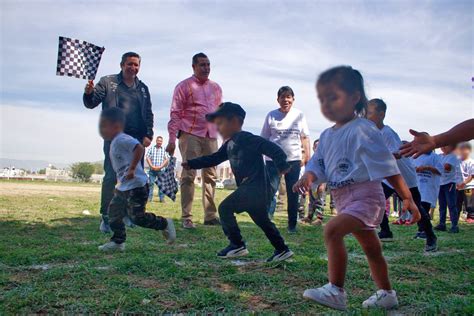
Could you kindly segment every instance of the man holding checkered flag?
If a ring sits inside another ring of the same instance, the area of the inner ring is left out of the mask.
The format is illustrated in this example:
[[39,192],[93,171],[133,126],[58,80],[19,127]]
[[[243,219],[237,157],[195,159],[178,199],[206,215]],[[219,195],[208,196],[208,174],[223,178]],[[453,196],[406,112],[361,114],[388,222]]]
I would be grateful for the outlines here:
[[[126,116],[125,133],[135,138],[147,148],[153,138],[153,115],[150,94],[147,86],[141,81],[137,77],[140,67],[141,58],[137,53],[129,52],[123,55],[120,65],[121,69],[120,73],[103,77],[99,81],[95,86],[93,81],[89,80],[85,88],[83,99],[84,106],[90,109],[97,107],[102,102],[102,109],[117,107],[123,110]],[[108,221],[108,206],[113,196],[115,187],[117,180],[109,157],[110,145],[110,141],[104,141],[104,171],[105,173],[102,184],[101,202],[100,211],[102,218],[100,226],[100,230],[105,233],[110,232],[110,227]]]

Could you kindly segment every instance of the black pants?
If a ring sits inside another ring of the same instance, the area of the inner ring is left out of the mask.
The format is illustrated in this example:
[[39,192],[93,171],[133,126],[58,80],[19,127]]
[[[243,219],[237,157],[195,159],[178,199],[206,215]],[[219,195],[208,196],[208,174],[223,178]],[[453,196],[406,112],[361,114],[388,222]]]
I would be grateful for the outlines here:
[[267,210],[270,203],[270,196],[265,196],[261,187],[242,185],[223,200],[218,209],[222,227],[224,233],[232,244],[236,246],[243,246],[244,242],[234,214],[238,213],[247,212],[257,226],[261,228],[269,240],[276,250],[284,250],[288,249],[279,231],[275,225],[270,219]]
[[[426,234],[428,239],[433,239],[435,236],[432,226],[431,221],[429,214],[430,207],[429,203],[424,204],[421,200],[421,196],[417,186],[409,189],[414,201],[419,210],[421,217],[420,221],[417,223],[419,231],[424,231]],[[390,232],[389,221],[387,214],[384,211],[384,216],[381,225],[381,230],[385,232]],[[384,183],[382,183],[383,188],[385,197],[387,199],[396,192],[395,190]]]
[[119,244],[125,242],[126,238],[126,231],[123,219],[127,214],[133,222],[139,226],[159,230],[164,230],[167,226],[167,222],[165,218],[146,212],[146,205],[148,198],[149,189],[148,185],[127,191],[120,191],[116,190],[108,208],[110,226],[113,233],[111,240]]
[[462,213],[463,209],[467,212],[467,218],[470,219],[474,219],[474,190],[472,189],[466,189],[464,190],[458,190],[457,193],[457,210],[459,215]]

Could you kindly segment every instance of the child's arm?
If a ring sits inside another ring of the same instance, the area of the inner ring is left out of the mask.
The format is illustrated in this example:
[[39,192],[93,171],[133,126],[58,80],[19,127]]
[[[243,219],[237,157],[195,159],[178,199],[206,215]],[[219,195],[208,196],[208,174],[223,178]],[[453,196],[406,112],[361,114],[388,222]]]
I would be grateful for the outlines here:
[[241,140],[246,143],[247,147],[252,148],[258,152],[272,159],[280,174],[284,174],[289,171],[290,167],[286,160],[287,157],[283,150],[276,144],[265,139],[262,137],[253,135],[248,137],[248,138]]
[[142,158],[144,154],[145,149],[144,148],[141,144],[137,144],[134,149],[133,152],[133,157],[128,169],[128,171],[125,177],[128,180],[133,179],[135,175],[135,171],[138,164]]
[[198,158],[192,159],[182,163],[183,168],[187,170],[192,169],[200,169],[212,167],[216,166],[228,159],[227,152],[227,141],[219,149],[216,153],[210,155],[204,156]]
[[412,214],[411,224],[415,223],[419,221],[421,217],[419,210],[414,201],[410,191],[405,182],[401,174],[395,175],[385,178],[395,190],[403,202],[401,203],[403,204],[402,211],[409,210]]

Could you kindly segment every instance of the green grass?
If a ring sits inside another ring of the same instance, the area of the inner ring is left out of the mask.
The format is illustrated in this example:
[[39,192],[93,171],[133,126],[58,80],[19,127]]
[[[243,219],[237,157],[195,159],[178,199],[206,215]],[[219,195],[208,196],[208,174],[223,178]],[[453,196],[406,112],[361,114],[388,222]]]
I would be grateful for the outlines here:
[[[98,212],[99,186],[93,185],[10,182],[0,182],[0,314],[53,313],[251,313],[316,314],[334,312],[328,309],[303,300],[301,295],[305,288],[323,285],[327,282],[326,266],[327,262],[321,227],[300,226],[299,234],[287,235],[285,228],[285,213],[277,213],[276,222],[288,244],[296,254],[293,260],[279,265],[262,263],[272,252],[272,247],[261,232],[245,214],[237,216],[243,233],[251,254],[237,263],[216,258],[215,252],[228,244],[219,227],[205,227],[200,224],[194,232],[178,228],[178,239],[175,245],[165,245],[160,233],[140,228],[128,229],[127,252],[104,255],[97,250],[97,246],[107,241],[108,237],[98,232]],[[396,238],[396,242],[384,244],[384,252],[389,263],[392,282],[399,295],[400,305],[399,312],[403,314],[474,314],[474,227],[462,224],[460,235],[439,234],[439,252],[430,255],[422,254],[423,242],[412,239],[415,227],[393,227]],[[360,303],[375,291],[363,253],[354,239],[347,236],[346,241],[349,257],[346,288],[349,294],[350,313],[357,314],[363,313]],[[148,209],[160,215],[175,218],[177,225],[180,215],[179,204],[170,202],[163,204],[153,202]],[[194,207],[195,222],[201,223],[204,217],[200,201],[196,200]],[[217,191],[217,202],[222,201],[229,191]],[[92,215],[82,215],[83,210],[90,210]]]

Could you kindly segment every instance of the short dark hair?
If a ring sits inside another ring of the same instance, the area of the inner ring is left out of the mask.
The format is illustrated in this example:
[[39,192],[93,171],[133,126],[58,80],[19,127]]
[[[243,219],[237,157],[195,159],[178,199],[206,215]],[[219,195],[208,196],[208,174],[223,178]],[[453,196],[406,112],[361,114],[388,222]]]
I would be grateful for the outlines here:
[[105,120],[110,122],[113,123],[119,123],[123,125],[125,124],[125,120],[126,120],[124,112],[119,108],[115,107],[111,107],[106,109],[101,112],[100,116],[101,120]]
[[278,90],[277,95],[278,98],[283,95],[285,94],[289,94],[293,97],[295,96],[292,88],[288,86],[283,86]]
[[366,117],[367,102],[368,102],[365,91],[364,86],[364,82],[363,78],[361,74],[358,70],[354,69],[350,66],[338,66],[325,71],[319,76],[317,81],[317,85],[323,85],[327,84],[332,83],[336,84],[340,89],[347,93],[354,94],[352,93],[359,92],[360,94],[360,98],[359,102],[355,106],[355,111],[359,117]]
[[317,140],[315,140],[314,139],[313,146],[318,143],[319,143],[319,139],[315,139]]
[[370,105],[374,105],[377,112],[383,112],[385,113],[387,109],[387,105],[386,104],[382,99],[376,98],[375,99],[371,99],[368,103]]
[[122,57],[120,65],[121,65],[125,64],[126,60],[131,57],[135,57],[139,59],[141,63],[141,58],[139,54],[134,52],[127,52],[123,54]]
[[471,151],[472,151],[472,144],[471,146],[470,142],[463,142],[459,144],[458,147],[458,148],[463,149],[467,149]]
[[198,59],[201,58],[207,58],[209,57],[205,54],[201,52],[196,54],[192,57],[192,65],[194,65],[198,64]]
[[159,138],[163,139],[163,136],[160,136],[160,135],[155,138],[159,139]]

